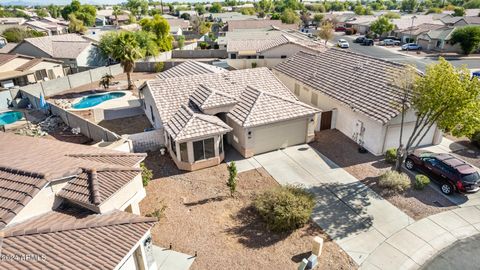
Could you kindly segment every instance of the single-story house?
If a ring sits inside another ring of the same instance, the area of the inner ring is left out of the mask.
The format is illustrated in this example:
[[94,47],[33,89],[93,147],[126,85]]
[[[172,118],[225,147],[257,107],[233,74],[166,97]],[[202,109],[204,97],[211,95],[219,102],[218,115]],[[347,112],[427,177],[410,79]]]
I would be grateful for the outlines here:
[[326,48],[324,43],[313,41],[308,36],[297,31],[273,29],[268,31],[247,31],[227,32],[225,38],[219,38],[219,44],[220,48],[226,48],[229,59],[263,59],[267,58],[286,59],[297,52],[302,50],[307,51],[324,51]]
[[391,21],[394,25],[395,26],[394,30],[403,30],[423,24],[432,24],[445,25],[443,21],[433,14],[424,15],[416,14],[414,15],[402,15],[401,18],[397,19],[392,19]]
[[452,33],[459,27],[444,27],[438,29],[429,31],[418,36],[417,43],[422,46],[423,50],[430,51],[447,52],[462,53],[461,47],[458,43],[453,45],[450,41]]
[[23,29],[23,25],[26,21],[26,19],[24,18],[18,17],[20,18],[14,17],[2,17],[4,18],[0,18],[0,34],[4,32],[3,31],[9,28],[16,27],[22,27]]
[[0,88],[9,88],[15,86],[22,86],[40,81],[49,80],[65,76],[64,70],[62,66],[62,61],[45,58],[37,58],[30,56],[15,54],[0,54]]
[[56,35],[60,35],[65,34],[69,31],[67,26],[46,20],[29,20],[24,24],[27,28],[43,33],[47,36]]
[[407,43],[411,39],[417,41],[419,36],[432,30],[440,29],[441,28],[445,28],[445,26],[440,24],[436,24],[425,23],[405,29],[393,30],[395,36],[399,38],[403,43]]
[[170,33],[174,36],[178,36],[183,35],[183,31],[187,31],[191,30],[190,21],[182,19],[166,19],[170,26]]
[[[337,49],[330,49],[326,52],[314,54],[305,52],[300,52],[272,69],[274,73],[301,101],[318,108],[322,111],[320,120],[316,129],[322,130],[329,129],[337,129],[375,155],[382,155],[387,149],[399,147],[401,114],[399,110],[403,94],[393,83],[395,77],[400,75],[405,66],[400,64],[349,51]],[[413,110],[409,108],[405,116],[404,135],[403,140],[405,143],[413,129],[416,118]],[[433,127],[419,145],[437,144],[442,135],[437,128]]]
[[121,11],[125,13],[121,14],[120,14],[116,16],[112,15],[106,16],[107,23],[109,24],[116,25],[120,25],[129,24],[130,20],[130,16],[128,13],[127,15],[125,11]]
[[279,20],[252,19],[245,20],[233,20],[228,22],[227,29],[232,32],[238,31],[255,30],[263,30],[267,31],[272,29],[272,26],[279,29],[292,30],[298,30],[298,24],[286,24]]
[[50,58],[63,61],[63,67],[68,67],[74,73],[88,69],[105,65],[107,61],[95,44],[90,40],[88,40],[77,34],[66,34],[62,35],[48,36],[43,37],[27,38],[17,45],[10,53],[21,54],[42,58]]
[[159,79],[148,81],[140,87],[140,94],[143,100],[143,107],[148,118],[155,128],[163,130],[167,148],[177,166],[183,170],[195,170],[220,164],[225,156],[225,143],[231,144],[242,156],[247,157],[310,141],[314,138],[314,124],[318,110],[299,101],[267,68],[227,71],[217,67],[205,68],[206,64],[189,61],[166,71],[167,75],[159,73]]
[[244,15],[238,12],[223,12],[221,13],[208,13],[204,14],[204,17],[207,18],[212,21],[216,22],[220,22],[227,23],[231,21],[240,20],[247,20],[258,19],[257,16],[253,15]]
[[93,267],[97,269],[157,269],[157,264],[153,255],[150,230],[157,219],[141,217],[138,204],[145,196],[139,165],[146,155],[121,152],[95,147],[5,133],[1,133],[2,150],[0,154],[0,230],[2,237],[1,254],[7,258],[15,256],[35,256],[30,259],[21,260],[7,259],[0,261],[0,269],[86,269]]
[[368,15],[366,16],[356,16],[345,22],[345,27],[347,28],[351,28],[355,29],[358,34],[362,34],[362,35],[366,34],[370,31],[370,27],[371,23],[377,19],[378,17],[372,15]]

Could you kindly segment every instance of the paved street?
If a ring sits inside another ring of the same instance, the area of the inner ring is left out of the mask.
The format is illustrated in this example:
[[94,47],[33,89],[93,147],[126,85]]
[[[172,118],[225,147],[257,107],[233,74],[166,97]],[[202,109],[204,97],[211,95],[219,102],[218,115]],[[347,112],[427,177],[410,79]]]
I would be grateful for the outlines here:
[[[347,40],[350,45],[350,49],[346,49],[356,52],[387,60],[401,63],[410,64],[415,66],[422,71],[425,71],[427,65],[437,61],[427,58],[421,58],[399,54],[377,46],[363,46],[352,41],[358,36],[338,36],[336,35],[332,43],[337,44],[338,39],[342,38]],[[480,69],[480,60],[476,59],[470,60],[449,60],[453,65],[459,67],[465,65],[470,69]]]

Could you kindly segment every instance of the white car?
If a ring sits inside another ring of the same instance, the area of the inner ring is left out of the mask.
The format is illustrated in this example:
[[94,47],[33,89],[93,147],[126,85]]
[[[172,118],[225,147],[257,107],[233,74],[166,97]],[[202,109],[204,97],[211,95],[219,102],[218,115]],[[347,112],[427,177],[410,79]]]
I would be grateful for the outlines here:
[[379,43],[382,45],[387,46],[391,45],[389,46],[399,46],[401,42],[397,40],[391,39],[385,39]]
[[337,43],[337,46],[341,48],[349,48],[349,43],[344,39],[339,39]]

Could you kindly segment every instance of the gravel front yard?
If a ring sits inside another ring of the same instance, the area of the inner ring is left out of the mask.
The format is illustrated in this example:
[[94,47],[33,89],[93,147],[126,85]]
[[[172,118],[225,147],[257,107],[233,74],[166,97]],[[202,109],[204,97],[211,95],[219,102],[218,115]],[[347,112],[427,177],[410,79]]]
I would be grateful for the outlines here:
[[314,236],[321,236],[325,241],[322,255],[319,259],[319,269],[357,269],[356,265],[346,253],[326,236],[313,222],[290,234],[277,234],[268,232],[261,221],[250,206],[253,198],[256,193],[278,185],[274,179],[263,169],[247,171],[239,174],[236,198],[230,197],[225,183],[228,175],[226,164],[194,172],[181,172],[176,169],[170,159],[155,153],[149,155],[146,161],[147,166],[154,171],[154,180],[146,187],[147,196],[141,203],[142,214],[148,214],[163,206],[167,206],[164,217],[152,229],[154,244],[167,248],[171,244],[174,250],[193,255],[196,251],[198,255],[191,269],[295,269],[302,258],[307,257],[311,247],[311,241]]
[[377,185],[379,176],[391,168],[391,165],[386,163],[383,156],[377,157],[369,153],[363,154],[357,152],[358,147],[354,142],[337,130],[329,130],[316,133],[316,141],[309,144],[355,177],[364,183],[384,198],[413,218],[417,220],[434,214],[455,208],[456,206],[433,188],[438,188],[435,184],[431,184],[421,191],[415,190],[412,188],[401,194],[393,194],[382,188]]

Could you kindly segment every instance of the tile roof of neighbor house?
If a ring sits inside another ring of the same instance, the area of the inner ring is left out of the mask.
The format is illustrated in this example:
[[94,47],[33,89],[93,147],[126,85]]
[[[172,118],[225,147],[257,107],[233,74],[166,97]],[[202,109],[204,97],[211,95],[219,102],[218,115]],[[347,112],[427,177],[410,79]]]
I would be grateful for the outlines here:
[[435,30],[440,28],[444,28],[445,26],[440,24],[436,24],[424,23],[419,25],[405,29],[398,31],[407,34],[415,35],[415,36],[420,34],[425,33],[431,30]]
[[232,128],[215,116],[204,114],[200,112],[196,112],[191,108],[185,105],[181,105],[180,109],[175,114],[168,122],[165,128],[175,141],[181,142],[207,136],[219,134],[224,134],[231,131]]
[[266,32],[262,35],[250,35],[250,33],[244,33],[243,38],[233,37],[234,35],[227,33],[227,51],[230,52],[253,51],[257,53],[263,52],[276,47],[286,44],[296,44],[310,50],[319,51],[325,51],[326,47],[323,43],[317,42],[312,40],[306,36],[295,31],[286,31],[277,29],[275,30]]
[[19,44],[17,43],[7,43],[4,47],[0,48],[0,54],[4,54],[9,53]]
[[288,29],[295,30],[299,29],[297,24],[285,24],[283,23],[279,20],[269,20],[253,19],[249,19],[247,20],[235,20],[228,22],[228,31],[235,31],[249,29],[269,29],[273,26],[274,26],[280,29]]
[[190,97],[190,99],[196,106],[202,110],[210,109],[215,108],[226,106],[234,105],[238,102],[234,97],[226,93],[214,90],[202,84],[200,84]]
[[99,215],[80,209],[63,210],[53,211],[8,228],[3,231],[1,250],[2,256],[12,256],[29,254],[43,256],[43,258],[28,260],[0,260],[0,269],[115,269],[131,250],[153,226],[156,220],[155,218],[142,217],[118,210]]
[[429,31],[424,34],[427,36],[431,39],[448,40],[450,39],[451,35],[454,31],[457,28],[453,27],[445,27],[441,28]]
[[431,24],[438,24],[442,25],[444,24],[440,19],[436,19],[432,14],[426,15],[420,15],[416,14],[418,15],[405,15],[403,16],[399,19],[394,19],[390,21],[396,26],[396,29],[406,29],[412,26],[412,17],[415,16],[415,18],[413,21],[413,26],[418,25],[426,23]]
[[166,19],[170,26],[171,27],[179,27],[183,30],[187,30],[188,29],[190,25],[190,21],[182,19],[180,19],[176,18],[178,19]]
[[195,75],[212,73],[216,73],[229,72],[225,69],[221,68],[195,61],[188,60],[184,62],[165,71],[159,73],[155,76],[160,79],[164,79],[178,77],[182,76]]
[[[144,159],[146,155],[125,153],[89,146],[79,145],[50,140],[3,133],[0,137],[2,144],[2,151],[0,151],[0,228],[6,225],[48,182],[67,177],[73,178],[62,195],[66,198],[71,199],[75,202],[88,203],[94,203],[94,191],[98,191],[100,196],[98,201],[100,205],[117,190],[133,179],[133,172],[140,173],[133,167]],[[86,170],[100,170],[95,183],[90,182],[86,183],[82,173]],[[118,179],[108,178],[114,174]],[[89,198],[85,197],[88,192]]]
[[22,42],[26,42],[36,47],[48,55],[53,58],[76,58],[84,50],[91,45],[91,42],[76,34],[65,34],[63,35],[58,35],[39,37],[31,38],[27,38]]
[[324,94],[367,116],[383,124],[387,123],[400,113],[398,104],[401,104],[402,92],[394,85],[394,81],[401,73],[405,66],[400,64],[352,52],[336,49],[331,49],[326,52],[318,54],[300,52],[274,67],[274,70],[283,73]]
[[[305,104],[298,102],[298,100],[289,89],[280,82],[268,68],[256,68],[254,69],[238,70],[220,73],[215,73],[185,76],[160,80],[153,80],[147,81],[145,85],[151,92],[160,114],[161,121],[165,123],[169,122],[183,105],[188,106],[190,103],[195,92],[202,85],[208,86],[208,88],[218,92],[223,92],[236,99],[237,103],[228,114],[232,119],[245,119],[244,112],[250,110],[252,121],[242,122],[238,120],[240,124],[244,124],[250,126],[277,122],[287,120],[305,115]],[[267,95],[258,100],[266,98],[275,103],[266,105],[266,110],[271,109],[277,111],[280,107],[286,111],[275,115],[257,107],[255,102],[251,103],[241,100],[248,97],[241,95],[249,86]],[[319,111],[318,110],[308,106],[311,116]],[[259,114],[264,114],[268,117],[263,119],[263,116],[256,116],[257,112]],[[242,109],[237,109],[236,106],[242,106]],[[175,88],[175,93],[170,90]]]
[[142,171],[136,168],[132,168],[130,169],[83,169],[76,177],[69,181],[65,187],[57,193],[58,196],[81,204],[88,207],[93,207],[95,211],[99,211],[94,207],[97,207],[108,199],[121,188],[129,183]]

